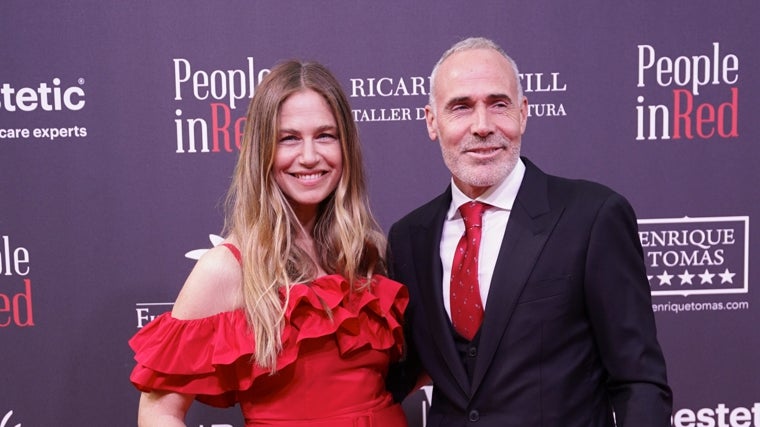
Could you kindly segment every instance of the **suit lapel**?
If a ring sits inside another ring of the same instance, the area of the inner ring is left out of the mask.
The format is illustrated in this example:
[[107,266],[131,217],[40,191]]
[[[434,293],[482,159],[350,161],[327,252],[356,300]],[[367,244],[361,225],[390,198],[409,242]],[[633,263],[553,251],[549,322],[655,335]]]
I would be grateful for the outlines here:
[[452,376],[461,389],[463,394],[468,395],[469,383],[466,372],[458,355],[450,328],[450,322],[443,303],[442,283],[442,267],[440,259],[440,240],[445,216],[451,201],[451,191],[448,187],[445,192],[437,198],[432,206],[434,214],[425,216],[426,220],[417,224],[413,236],[413,248],[414,263],[422,300],[428,303],[418,305],[425,313],[435,343],[447,364]]
[[473,375],[472,392],[479,386],[490,366],[505,330],[514,311],[516,304],[543,246],[548,238],[561,213],[561,207],[550,211],[547,189],[547,176],[524,158],[526,165],[526,172],[511,213],[494,270],[480,333],[478,355]]

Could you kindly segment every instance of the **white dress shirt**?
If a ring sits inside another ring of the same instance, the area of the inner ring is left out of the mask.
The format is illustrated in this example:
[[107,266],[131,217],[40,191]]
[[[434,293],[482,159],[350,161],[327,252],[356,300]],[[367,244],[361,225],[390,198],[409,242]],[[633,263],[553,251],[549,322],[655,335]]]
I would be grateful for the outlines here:
[[[485,212],[483,217],[481,242],[478,260],[478,280],[481,300],[485,309],[493,273],[510,214],[525,172],[525,166],[520,158],[513,171],[500,183],[493,186],[475,200],[491,205]],[[443,269],[443,296],[445,308],[450,318],[451,314],[450,303],[450,291],[451,269],[456,248],[465,229],[463,220],[458,208],[465,203],[471,201],[454,183],[452,178],[451,188],[452,192],[452,201],[446,216],[443,228],[440,244],[440,253]]]

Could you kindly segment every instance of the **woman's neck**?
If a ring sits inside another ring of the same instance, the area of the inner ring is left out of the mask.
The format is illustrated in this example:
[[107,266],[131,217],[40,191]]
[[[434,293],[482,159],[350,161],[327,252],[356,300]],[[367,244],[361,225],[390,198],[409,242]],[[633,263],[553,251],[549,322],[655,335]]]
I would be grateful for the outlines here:
[[296,237],[295,244],[304,251],[305,251],[314,264],[317,270],[317,277],[322,276],[327,274],[320,262],[320,258],[318,254],[315,241],[311,233],[306,234],[304,229],[303,232]]

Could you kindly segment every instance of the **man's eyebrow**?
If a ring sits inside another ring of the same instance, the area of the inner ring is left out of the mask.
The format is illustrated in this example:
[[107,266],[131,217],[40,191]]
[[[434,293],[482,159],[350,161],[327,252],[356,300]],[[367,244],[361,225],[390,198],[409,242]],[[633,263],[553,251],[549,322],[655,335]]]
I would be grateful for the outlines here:
[[457,97],[449,99],[446,103],[445,105],[446,107],[450,107],[454,105],[463,104],[469,103],[471,101],[471,97],[467,96],[460,96],[462,97]]
[[[507,101],[511,103],[513,102],[512,98],[508,94],[502,93],[494,93],[485,97],[488,102],[501,101]],[[462,104],[466,104],[472,102],[472,97],[468,96],[461,96],[450,99],[446,102],[445,107],[450,107],[454,105]]]
[[495,93],[497,94],[492,94],[487,97],[487,101],[505,100],[512,102],[512,101],[511,97],[507,94],[499,93]]

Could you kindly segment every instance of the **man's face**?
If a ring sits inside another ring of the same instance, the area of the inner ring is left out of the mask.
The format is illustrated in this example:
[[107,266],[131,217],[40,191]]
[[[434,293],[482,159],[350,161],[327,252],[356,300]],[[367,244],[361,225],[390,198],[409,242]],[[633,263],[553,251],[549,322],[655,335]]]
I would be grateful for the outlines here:
[[436,74],[433,96],[434,106],[426,105],[426,123],[431,140],[439,140],[444,161],[451,172],[456,186],[470,197],[475,198],[492,186],[506,178],[516,165],[520,153],[521,137],[525,130],[527,118],[527,99],[520,100],[514,72],[509,62],[496,51],[489,49],[475,49],[452,54],[440,65]]

